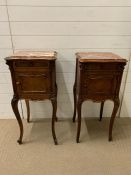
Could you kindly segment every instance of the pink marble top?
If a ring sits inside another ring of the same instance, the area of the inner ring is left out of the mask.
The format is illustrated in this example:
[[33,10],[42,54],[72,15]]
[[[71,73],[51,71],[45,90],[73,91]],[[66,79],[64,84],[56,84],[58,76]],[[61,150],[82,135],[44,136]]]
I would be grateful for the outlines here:
[[53,51],[51,52],[45,52],[41,51],[43,52],[38,51],[40,52],[36,51],[21,51],[17,52],[10,56],[6,58],[6,60],[19,59],[25,59],[23,60],[28,59],[40,59],[51,60],[55,60],[57,55],[57,53]]
[[79,58],[79,61],[82,62],[127,62],[127,60],[113,53],[109,52],[80,52],[76,53],[77,58]]

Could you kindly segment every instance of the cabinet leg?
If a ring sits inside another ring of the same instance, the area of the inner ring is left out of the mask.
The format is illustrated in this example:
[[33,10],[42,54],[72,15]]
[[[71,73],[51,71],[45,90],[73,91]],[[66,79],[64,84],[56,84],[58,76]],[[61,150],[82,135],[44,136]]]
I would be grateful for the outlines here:
[[103,120],[102,119],[103,111],[104,106],[104,102],[105,101],[101,102],[100,115],[99,121]]
[[[58,93],[58,88],[56,83],[55,82],[56,92],[56,98]],[[57,123],[58,119],[57,116],[55,114],[55,120]],[[57,101],[56,103],[56,112],[57,110]]]
[[12,108],[18,122],[20,130],[20,136],[17,142],[20,144],[22,144],[23,132],[23,124],[19,113],[18,106],[18,99],[17,99],[14,97],[11,102]]
[[54,141],[55,145],[57,145],[58,144],[55,132],[55,124],[56,118],[57,104],[57,100],[55,99],[51,99],[52,107],[53,107],[52,120],[52,134]]
[[73,118],[73,122],[75,122],[76,116],[76,86],[75,83],[73,88],[74,100],[74,111]]
[[77,106],[78,118],[78,122],[77,133],[76,142],[79,143],[79,140],[81,128],[81,114],[82,102],[78,101]]
[[27,121],[29,124],[30,120],[30,111],[29,100],[25,100],[27,111]]
[[116,115],[117,112],[119,107],[120,102],[119,99],[115,99],[117,100],[114,100],[114,106],[112,114],[110,121],[109,128],[109,141],[112,141],[112,131],[114,122]]

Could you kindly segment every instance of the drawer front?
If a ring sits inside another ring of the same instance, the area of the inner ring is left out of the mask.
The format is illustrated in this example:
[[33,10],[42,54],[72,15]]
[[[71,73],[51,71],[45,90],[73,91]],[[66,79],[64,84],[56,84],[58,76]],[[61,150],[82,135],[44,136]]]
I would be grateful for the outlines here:
[[85,96],[91,97],[95,97],[98,98],[99,96],[104,97],[112,97],[119,92],[121,76],[119,73],[112,73],[104,72],[102,73],[98,72],[94,74],[90,73],[88,74],[84,74],[86,75],[82,77],[82,94]]
[[96,71],[101,71],[105,70],[106,72],[106,70],[110,71],[121,70],[122,68],[120,63],[84,63],[83,66],[82,66],[85,71],[91,71],[89,70]]
[[32,60],[28,61],[30,60],[25,61],[19,60],[20,61],[15,61],[13,65],[14,65],[14,69],[18,70],[23,69],[28,69],[26,68],[31,69],[36,68],[34,69],[41,68],[49,68],[49,61],[45,61],[41,60],[43,61],[39,61],[33,60],[35,61]]
[[51,90],[51,79],[50,72],[46,71],[48,72],[26,72],[28,73],[22,72],[17,72],[16,75],[16,83],[17,91],[19,95],[33,94],[40,93],[38,94],[44,93],[42,94],[49,93]]

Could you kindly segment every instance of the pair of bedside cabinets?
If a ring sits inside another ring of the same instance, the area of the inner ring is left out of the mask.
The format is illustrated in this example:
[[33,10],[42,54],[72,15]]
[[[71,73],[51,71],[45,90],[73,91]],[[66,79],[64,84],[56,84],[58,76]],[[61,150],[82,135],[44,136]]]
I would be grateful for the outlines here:
[[[119,92],[123,73],[124,67],[126,64],[126,59],[124,59],[119,56],[112,53],[98,52],[81,52],[76,54],[76,66],[75,81],[73,89],[74,95],[74,109],[73,122],[75,122],[76,114],[76,110],[78,115],[78,121],[76,141],[78,144],[79,140],[81,127],[81,111],[82,103],[86,100],[91,100],[95,102],[101,102],[100,117],[100,121],[102,118],[104,103],[106,100],[110,100],[114,102],[114,106],[110,121],[109,128],[109,141],[113,140],[112,139],[112,132],[114,120],[120,103],[119,98]],[[21,99],[25,99],[26,104],[27,108],[27,121],[30,122],[30,113],[29,100],[43,100],[48,99],[51,101],[53,109],[52,116],[52,126],[51,124],[53,140],[56,145],[58,144],[55,132],[55,123],[57,120],[56,114],[57,110],[57,95],[56,72],[56,68],[55,64],[57,57],[57,52],[18,52],[9,57],[5,58],[6,59],[6,63],[9,67],[11,73],[14,95],[11,102],[12,108],[18,122],[20,130],[20,136],[17,143],[22,144],[23,132],[23,125],[22,120],[19,113],[18,106],[18,101]]]

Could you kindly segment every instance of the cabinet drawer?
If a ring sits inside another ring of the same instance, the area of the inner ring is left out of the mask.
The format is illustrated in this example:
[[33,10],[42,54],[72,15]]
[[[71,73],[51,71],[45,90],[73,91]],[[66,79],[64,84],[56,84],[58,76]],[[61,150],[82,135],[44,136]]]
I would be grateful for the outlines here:
[[49,62],[47,61],[38,61],[40,62],[36,61],[15,61],[14,64],[14,68],[16,69],[27,68],[31,69],[32,68],[48,68],[49,66]]
[[85,71],[90,71],[90,70],[94,71],[97,70],[101,71],[106,70],[111,71],[118,70],[116,71],[121,70],[121,68],[120,64],[116,63],[96,63],[98,64],[92,63],[88,63],[86,64],[85,62],[83,66]]

